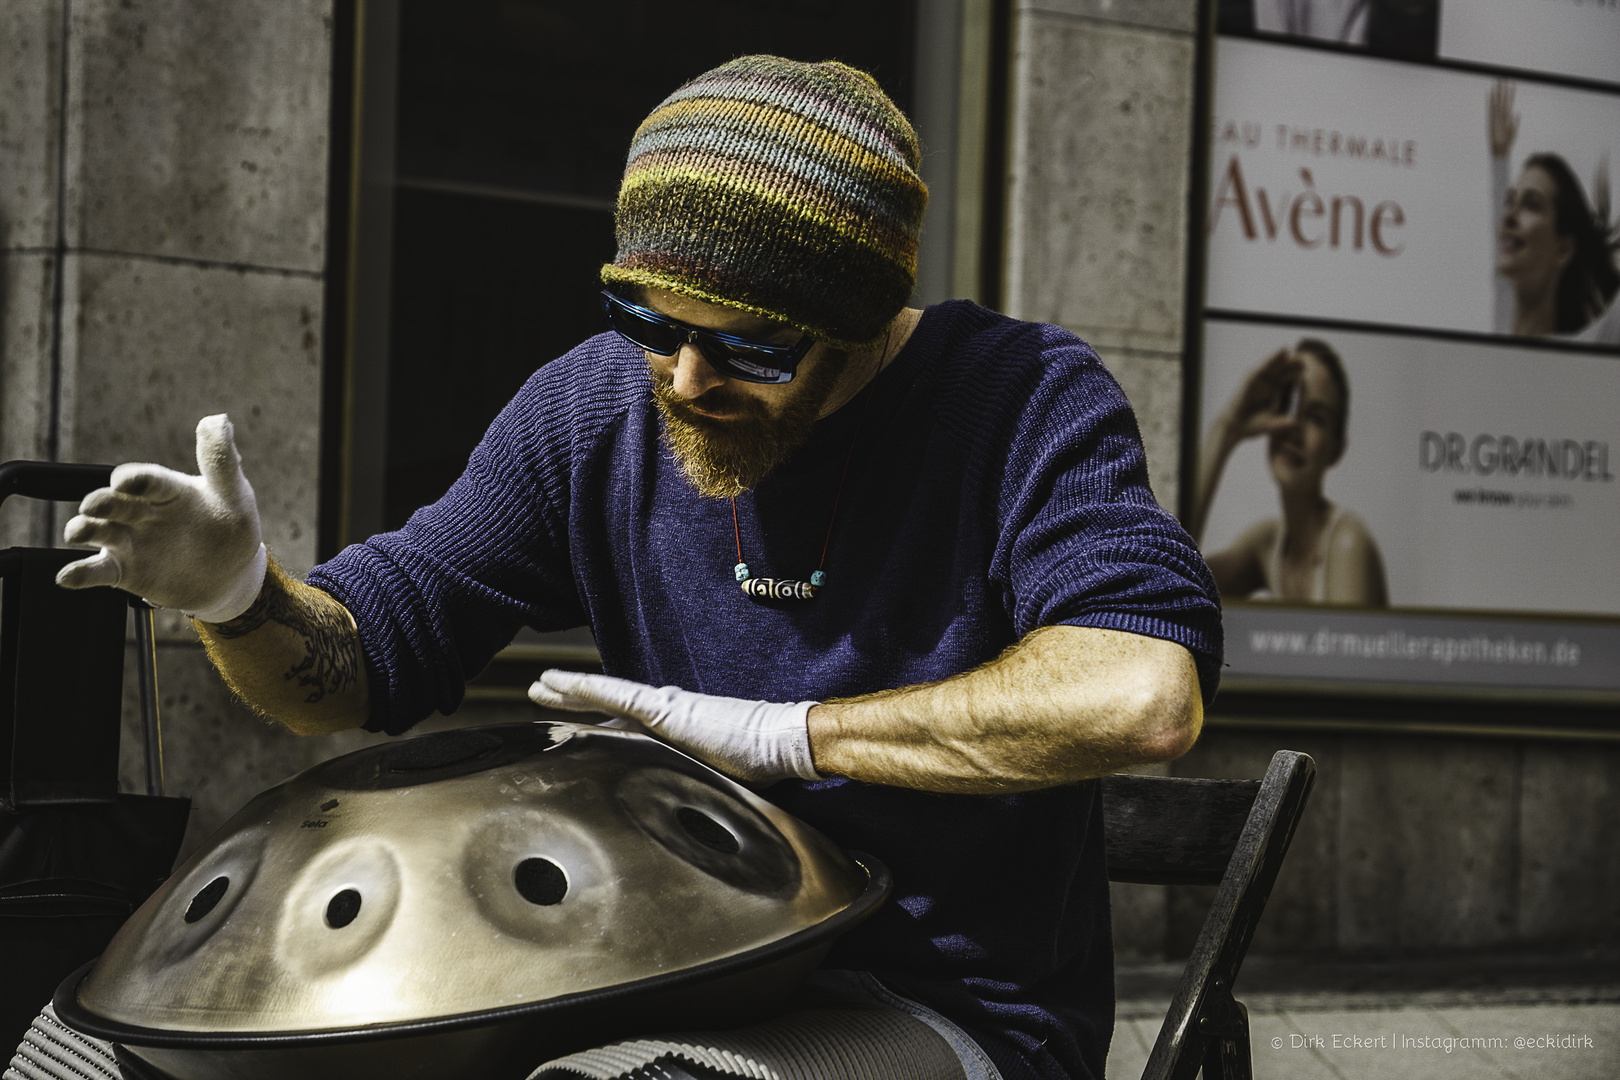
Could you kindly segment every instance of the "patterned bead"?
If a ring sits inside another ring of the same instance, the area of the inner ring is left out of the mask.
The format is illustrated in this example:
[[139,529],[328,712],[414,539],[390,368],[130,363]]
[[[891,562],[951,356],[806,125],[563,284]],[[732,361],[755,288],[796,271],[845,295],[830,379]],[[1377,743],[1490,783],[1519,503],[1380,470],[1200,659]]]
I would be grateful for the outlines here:
[[815,587],[808,582],[792,579],[752,578],[742,582],[741,589],[752,598],[780,600],[790,599],[799,600],[813,599],[815,595]]
[[744,582],[750,580],[750,572],[746,562],[739,562],[734,569],[735,579],[739,582]]

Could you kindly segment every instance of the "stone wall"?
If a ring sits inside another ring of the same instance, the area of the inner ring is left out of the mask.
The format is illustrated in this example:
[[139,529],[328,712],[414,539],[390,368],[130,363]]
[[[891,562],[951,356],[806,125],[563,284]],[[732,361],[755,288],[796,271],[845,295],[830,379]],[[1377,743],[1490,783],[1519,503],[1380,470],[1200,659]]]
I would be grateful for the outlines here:
[[[1463,951],[1612,951],[1620,942],[1620,875],[1607,825],[1620,810],[1620,746],[1538,740],[1297,732],[1276,735],[1216,728],[1174,769],[1178,774],[1223,777],[1259,776],[1273,750],[1282,745],[1310,753],[1320,768],[1316,789],[1254,944],[1256,952],[1418,955]],[[1208,896],[1191,889],[1170,891],[1165,949],[1173,955],[1189,948]]]
[[1193,0],[1020,0],[1015,12],[1012,109],[1010,123],[1004,311],[1017,317],[1056,323],[1076,332],[1095,347],[1134,404],[1146,444],[1153,487],[1163,506],[1176,507],[1181,401],[1187,202],[1194,103],[1195,21]]
[[[0,6],[0,329],[0,460],[23,458],[112,463],[145,459],[193,471],[193,428],[205,413],[230,412],[275,555],[300,574],[314,563],[318,473],[322,305],[325,267],[331,0],[39,0]],[[254,792],[360,739],[302,740],[250,715],[223,690],[183,619],[160,615],[159,684],[164,710],[168,790],[194,798],[192,844]],[[0,543],[50,544],[72,509],[14,503],[0,512]],[[143,789],[139,728],[132,693],[125,720],[123,781],[127,790]]]

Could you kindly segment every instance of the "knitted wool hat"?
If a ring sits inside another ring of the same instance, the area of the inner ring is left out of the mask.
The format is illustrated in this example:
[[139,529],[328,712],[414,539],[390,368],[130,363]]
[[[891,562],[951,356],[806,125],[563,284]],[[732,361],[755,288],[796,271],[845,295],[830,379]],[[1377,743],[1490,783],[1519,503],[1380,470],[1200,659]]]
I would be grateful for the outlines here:
[[657,287],[794,326],[837,347],[856,348],[873,343],[911,295],[927,191],[917,172],[921,149],[911,124],[869,75],[836,61],[811,64],[770,56],[746,56],[699,76],[672,94],[642,123],[632,141],[616,209],[617,258],[601,270],[604,283]]

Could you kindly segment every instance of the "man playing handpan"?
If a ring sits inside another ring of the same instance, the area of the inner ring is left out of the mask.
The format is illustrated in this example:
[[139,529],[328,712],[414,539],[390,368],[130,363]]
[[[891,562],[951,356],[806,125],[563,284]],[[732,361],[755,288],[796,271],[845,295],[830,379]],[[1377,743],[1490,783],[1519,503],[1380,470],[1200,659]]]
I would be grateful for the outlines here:
[[[542,367],[496,419],[453,488],[399,530],[349,548],[298,583],[265,558],[253,499],[222,415],[198,426],[199,478],[150,465],[124,465],[67,526],[67,540],[104,549],[62,572],[68,586],[113,584],[191,614],[221,674],[246,700],[301,733],[360,727],[396,733],[461,703],[465,684],[525,625],[544,632],[590,625],[608,677],[547,670],[530,692],[544,706],[624,718],[732,776],[769,787],[768,798],[846,846],[876,854],[895,876],[894,901],[838,942],[796,1009],[761,1026],[649,1041],[666,1069],[729,1076],[727,1050],[788,1076],[1101,1077],[1112,1024],[1112,958],[1097,776],[1129,764],[1172,760],[1191,746],[1217,680],[1221,643],[1215,590],[1196,548],[1150,495],[1140,437],[1126,400],[1089,347],[1058,327],[1013,321],[966,302],[908,309],[926,196],[914,130],[869,76],[843,65],[753,56],[732,61],[677,90],[636,131],[617,203],[618,257],[602,271],[607,332]],[[550,1076],[615,1076],[590,1050],[541,1071]]]

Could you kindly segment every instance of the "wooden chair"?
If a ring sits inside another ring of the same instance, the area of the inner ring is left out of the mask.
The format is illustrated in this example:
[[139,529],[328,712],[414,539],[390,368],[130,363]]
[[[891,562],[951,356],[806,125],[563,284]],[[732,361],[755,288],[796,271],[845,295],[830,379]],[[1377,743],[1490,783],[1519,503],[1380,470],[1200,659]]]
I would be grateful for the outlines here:
[[1315,778],[1316,764],[1305,753],[1278,751],[1262,780],[1216,780],[1115,774],[1101,780],[1109,876],[1114,881],[1168,885],[1219,885],[1144,1072],[1142,1080],[1193,1080],[1202,1067],[1204,1080],[1252,1080],[1247,1009],[1233,997],[1232,987],[1278,873]]

